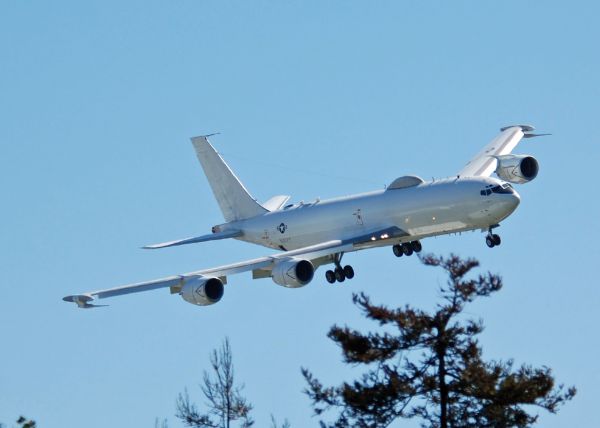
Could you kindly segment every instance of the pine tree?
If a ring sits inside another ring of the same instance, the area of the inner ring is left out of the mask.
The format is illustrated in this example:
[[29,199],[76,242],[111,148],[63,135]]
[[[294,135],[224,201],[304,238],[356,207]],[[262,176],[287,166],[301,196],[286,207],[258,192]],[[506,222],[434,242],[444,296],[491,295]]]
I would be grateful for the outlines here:
[[420,259],[426,266],[440,266],[448,274],[448,282],[440,288],[441,301],[431,313],[408,306],[396,309],[374,304],[365,294],[354,295],[353,300],[365,317],[378,323],[384,331],[363,333],[348,327],[333,326],[327,335],[341,347],[345,364],[364,366],[366,371],[359,379],[334,387],[325,387],[308,369],[301,369],[308,384],[306,391],[312,402],[316,414],[320,415],[329,410],[337,410],[337,419],[330,423],[321,422],[321,427],[385,427],[399,418],[418,418],[424,427],[440,428],[527,427],[535,423],[539,416],[530,412],[537,407],[555,413],[561,405],[573,398],[576,392],[574,387],[566,389],[562,385],[556,386],[550,367],[535,368],[525,364],[516,368],[513,361],[484,361],[477,337],[483,330],[482,320],[465,319],[462,313],[466,305],[479,297],[488,297],[502,288],[502,278],[490,272],[473,277],[468,274],[480,264],[474,259],[463,260],[454,255],[447,258],[428,255]]
[[207,401],[208,411],[200,412],[196,405],[191,402],[187,390],[183,394],[179,394],[177,401],[177,416],[186,426],[200,428],[230,428],[232,422],[239,421],[241,428],[250,428],[254,423],[250,416],[252,405],[240,394],[243,386],[237,387],[234,381],[234,371],[231,348],[227,338],[219,351],[213,350],[210,359],[212,373],[205,371],[201,388],[203,394]]

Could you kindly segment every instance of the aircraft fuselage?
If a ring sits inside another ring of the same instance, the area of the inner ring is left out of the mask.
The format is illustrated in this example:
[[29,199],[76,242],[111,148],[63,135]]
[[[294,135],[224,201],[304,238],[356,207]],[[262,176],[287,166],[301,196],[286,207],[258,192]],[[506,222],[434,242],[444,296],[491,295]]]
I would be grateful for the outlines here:
[[414,187],[384,190],[327,200],[298,204],[257,217],[223,225],[223,231],[231,228],[243,231],[243,235],[237,239],[281,250],[292,250],[336,239],[344,240],[394,226],[406,232],[406,237],[388,240],[381,245],[390,245],[400,242],[417,240],[426,237],[479,229],[486,229],[508,217],[516,208],[520,201],[519,195],[511,187],[510,192],[485,194],[480,193],[487,187],[501,185],[502,181],[490,177],[454,178],[426,182]]

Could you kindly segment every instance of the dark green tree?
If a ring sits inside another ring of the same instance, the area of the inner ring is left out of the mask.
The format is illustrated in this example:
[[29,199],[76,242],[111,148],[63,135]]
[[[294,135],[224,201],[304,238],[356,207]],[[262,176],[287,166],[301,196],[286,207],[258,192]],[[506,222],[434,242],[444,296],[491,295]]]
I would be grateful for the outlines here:
[[176,415],[187,426],[201,428],[230,428],[232,423],[238,421],[241,428],[250,428],[254,423],[250,416],[252,406],[241,394],[242,386],[236,386],[234,380],[234,371],[231,348],[227,338],[219,351],[214,349],[210,357],[211,373],[204,371],[203,381],[200,386],[206,401],[207,410],[202,412],[190,401],[187,389],[183,394],[179,394],[176,405],[177,409]]
[[19,428],[36,428],[37,426],[35,421],[29,419],[24,417],[25,416],[21,416],[17,419],[16,423],[17,422]]
[[378,323],[383,331],[363,333],[349,327],[332,326],[327,336],[341,347],[345,364],[365,366],[365,371],[359,379],[334,387],[325,387],[308,369],[301,369],[308,384],[306,391],[317,415],[336,410],[336,420],[330,423],[321,422],[321,427],[385,427],[399,418],[418,418],[424,427],[445,428],[528,427],[535,423],[538,417],[532,410],[541,408],[554,413],[577,393],[574,387],[566,389],[562,385],[556,386],[549,367],[536,368],[526,365],[515,367],[513,361],[484,361],[477,337],[483,330],[482,320],[466,319],[462,314],[465,306],[476,298],[489,296],[502,288],[502,278],[496,274],[488,273],[473,276],[469,273],[480,264],[474,259],[464,260],[454,255],[446,258],[429,255],[420,259],[426,266],[440,266],[448,275],[447,284],[440,287],[441,301],[431,313],[408,306],[396,308],[373,304],[365,294],[354,295],[353,300],[365,317]]

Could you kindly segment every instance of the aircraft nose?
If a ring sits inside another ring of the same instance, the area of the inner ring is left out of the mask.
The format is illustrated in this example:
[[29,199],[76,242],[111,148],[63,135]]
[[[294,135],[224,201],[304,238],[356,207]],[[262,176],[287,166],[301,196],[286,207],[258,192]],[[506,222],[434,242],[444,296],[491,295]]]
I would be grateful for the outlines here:
[[513,189],[513,191],[511,194],[507,195],[507,205],[508,205],[511,212],[515,210],[520,203],[521,198],[519,194]]

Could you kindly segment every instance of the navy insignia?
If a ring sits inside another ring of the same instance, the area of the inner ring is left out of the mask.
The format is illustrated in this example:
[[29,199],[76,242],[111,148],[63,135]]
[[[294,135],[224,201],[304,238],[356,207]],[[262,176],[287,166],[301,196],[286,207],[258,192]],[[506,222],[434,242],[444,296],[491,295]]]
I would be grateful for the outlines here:
[[277,228],[278,229],[280,233],[284,234],[287,229],[287,225],[285,223],[281,223]]

